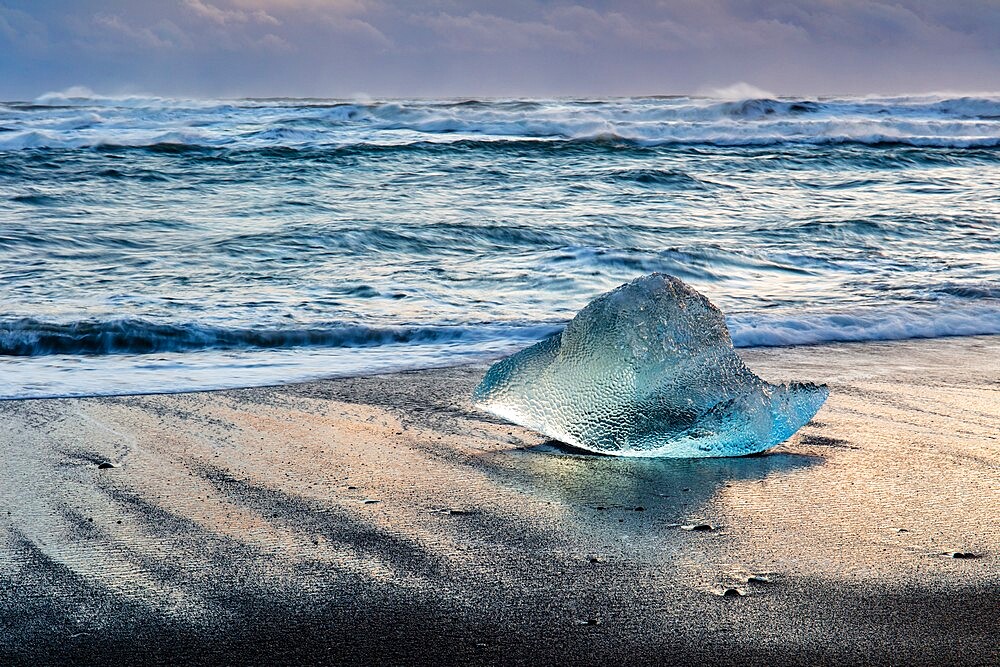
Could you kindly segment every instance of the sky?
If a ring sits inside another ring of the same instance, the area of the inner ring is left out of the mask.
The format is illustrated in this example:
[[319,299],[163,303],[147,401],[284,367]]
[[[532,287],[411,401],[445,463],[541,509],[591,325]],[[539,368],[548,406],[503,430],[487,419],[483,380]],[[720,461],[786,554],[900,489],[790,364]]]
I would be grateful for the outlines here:
[[785,95],[987,92],[1000,90],[1000,0],[509,0],[505,1],[281,0],[0,0],[0,100],[30,100],[48,92],[83,86],[104,95],[141,94],[212,97],[267,96],[332,97],[538,97],[709,93],[738,83]]

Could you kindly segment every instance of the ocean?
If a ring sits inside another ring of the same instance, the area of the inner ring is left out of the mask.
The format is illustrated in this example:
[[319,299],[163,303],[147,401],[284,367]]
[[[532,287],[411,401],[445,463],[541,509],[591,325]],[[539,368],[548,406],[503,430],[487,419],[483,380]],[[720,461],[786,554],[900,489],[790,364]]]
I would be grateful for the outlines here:
[[717,100],[692,97],[530,100],[350,100],[290,99],[190,100],[141,97],[73,97],[51,94],[30,102],[0,102],[0,398],[133,394],[275,384],[307,379],[441,366],[497,357],[555,332],[592,298],[642,274],[658,271],[681,277],[723,308],[736,346],[793,345],[1000,333],[1000,96],[945,96]]

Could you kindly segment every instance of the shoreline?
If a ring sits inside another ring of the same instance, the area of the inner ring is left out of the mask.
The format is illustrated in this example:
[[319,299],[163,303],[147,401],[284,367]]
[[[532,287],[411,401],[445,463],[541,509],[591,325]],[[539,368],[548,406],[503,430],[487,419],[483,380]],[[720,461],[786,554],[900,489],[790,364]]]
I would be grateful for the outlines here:
[[[159,391],[151,390],[121,393],[71,394],[64,395],[0,397],[0,404],[7,402],[57,400],[70,400],[100,398],[121,398],[151,396],[166,396],[237,391],[259,389],[270,389],[371,377],[379,377],[435,371],[444,371],[469,367],[484,368],[524,348],[514,346],[503,354],[452,363],[444,362],[440,365],[433,365],[414,367],[402,367],[386,371],[358,372],[346,371],[342,374],[318,375],[314,377],[262,384],[209,387]],[[766,351],[775,350],[789,352],[796,350],[807,350],[812,348],[833,349],[845,347],[890,346],[914,343],[971,339],[976,340],[1000,339],[1000,334],[960,334],[940,336],[882,340],[852,340],[774,345],[758,345],[735,347],[736,352],[745,358],[753,359],[758,356],[767,357]],[[538,341],[531,341],[526,347]]]
[[446,662],[521,664],[534,661],[741,664],[885,663],[890,664],[992,664],[1000,659],[994,633],[1000,622],[1000,539],[995,530],[1000,472],[1000,335],[737,350],[763,379],[827,382],[832,394],[814,420],[788,441],[763,455],[735,459],[665,460],[593,456],[561,449],[539,435],[471,409],[469,395],[487,364],[241,389],[111,397],[0,401],[7,465],[0,478],[0,662],[7,664],[218,662]]

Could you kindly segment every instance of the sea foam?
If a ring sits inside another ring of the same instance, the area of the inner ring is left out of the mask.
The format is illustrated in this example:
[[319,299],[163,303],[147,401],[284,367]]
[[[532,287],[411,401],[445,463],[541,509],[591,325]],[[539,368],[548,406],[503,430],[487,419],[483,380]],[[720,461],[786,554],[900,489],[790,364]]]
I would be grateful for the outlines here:
[[482,360],[556,332],[592,296],[639,275],[659,272],[679,276],[725,310],[736,346],[800,344],[1000,333],[995,193],[1000,187],[996,142],[1000,134],[1000,98],[993,96],[783,98],[752,90],[728,91],[724,99],[707,97],[553,100],[184,100],[135,95],[116,98],[72,89],[33,101],[0,103],[0,283],[0,392],[6,397],[203,389]]
[[382,146],[421,142],[447,143],[465,140],[498,141],[610,141],[641,145],[700,144],[727,146],[784,144],[899,144],[946,147],[988,147],[1000,145],[1000,96],[961,97],[931,96],[876,98],[751,98],[739,100],[685,97],[602,100],[392,101],[379,102],[266,100],[182,100],[137,96],[109,97],[73,90],[41,96],[31,104],[8,104],[0,113],[5,132],[0,132],[0,150],[120,145],[143,146],[170,141],[208,147],[238,145],[259,147]]
[[985,303],[943,306],[895,306],[879,308],[867,307],[829,311],[798,312],[791,314],[775,314],[759,313],[729,314],[727,321],[736,347],[780,346],[844,342],[885,341],[956,336],[987,335],[1000,334],[1000,301],[990,301]]

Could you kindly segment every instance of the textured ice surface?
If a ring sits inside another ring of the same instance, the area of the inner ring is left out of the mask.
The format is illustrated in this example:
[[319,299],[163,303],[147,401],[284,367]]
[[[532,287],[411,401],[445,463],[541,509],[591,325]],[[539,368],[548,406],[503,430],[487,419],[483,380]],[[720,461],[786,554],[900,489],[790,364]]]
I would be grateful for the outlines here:
[[561,332],[494,364],[472,395],[477,407],[569,444],[601,453],[635,456],[690,457],[743,455],[763,451],[787,439],[814,415],[828,396],[827,387],[800,383],[770,385],[750,371],[734,351],[723,314],[702,295],[676,277],[652,273],[592,300]]

